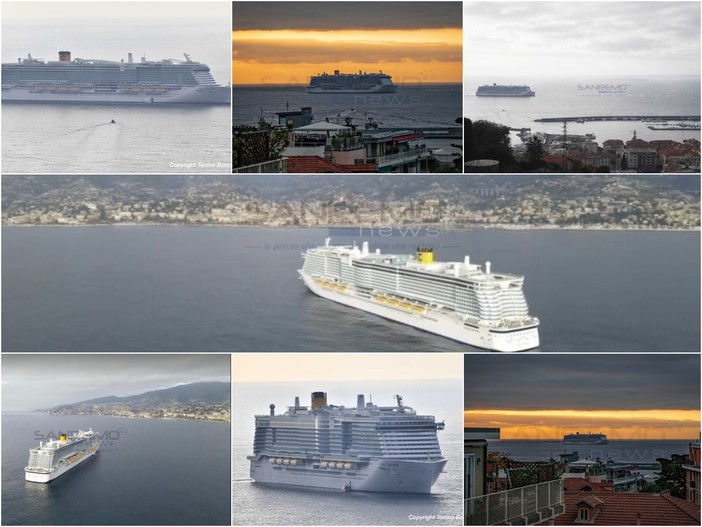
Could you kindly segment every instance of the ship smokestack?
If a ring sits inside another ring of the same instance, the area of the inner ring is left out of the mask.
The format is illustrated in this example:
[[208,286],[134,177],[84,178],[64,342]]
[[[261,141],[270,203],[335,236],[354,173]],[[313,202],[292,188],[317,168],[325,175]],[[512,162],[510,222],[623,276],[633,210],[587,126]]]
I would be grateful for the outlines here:
[[358,394],[357,397],[357,412],[365,408],[365,399],[364,394]]
[[485,263],[485,270],[486,274],[490,274],[491,272],[491,262],[487,261]]
[[428,264],[433,263],[434,257],[433,248],[429,247],[423,247],[421,246],[417,248],[417,253],[416,257],[418,262],[422,264]]
[[59,51],[59,62],[71,62],[71,52],[69,51]]
[[470,265],[470,258],[467,254],[464,258],[464,264],[466,267]]
[[327,405],[327,394],[324,392],[313,392],[311,395],[311,409],[314,410],[318,408],[323,407]]
[[274,416],[275,414],[275,404],[271,404],[269,405],[270,411],[270,416]]
[[128,55],[128,63],[133,63],[133,56],[131,52],[129,52]]
[[299,396],[296,396],[295,399],[295,409],[299,408],[300,407]]

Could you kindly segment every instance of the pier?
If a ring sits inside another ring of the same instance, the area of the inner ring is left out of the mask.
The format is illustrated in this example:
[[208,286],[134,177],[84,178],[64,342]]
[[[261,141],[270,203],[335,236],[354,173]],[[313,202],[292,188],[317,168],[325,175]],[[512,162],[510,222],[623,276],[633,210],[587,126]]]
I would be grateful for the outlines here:
[[412,133],[423,135],[425,139],[432,138],[442,138],[461,139],[463,131],[462,127],[451,126],[441,127],[416,127],[410,126],[408,127],[386,127],[370,129],[363,129],[359,127],[358,131],[363,134],[371,133],[388,132],[408,131]]
[[607,121],[700,121],[700,116],[686,116],[682,115],[672,116],[660,116],[641,115],[637,116],[592,116],[570,117],[552,117],[535,119],[535,122],[580,122]]

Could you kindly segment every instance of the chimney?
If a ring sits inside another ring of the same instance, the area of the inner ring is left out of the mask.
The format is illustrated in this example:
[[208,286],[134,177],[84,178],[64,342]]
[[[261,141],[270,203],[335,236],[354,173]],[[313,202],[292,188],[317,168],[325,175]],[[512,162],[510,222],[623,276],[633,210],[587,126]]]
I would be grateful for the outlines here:
[[327,405],[327,396],[325,392],[313,392],[311,396],[311,410],[315,410],[318,408],[323,407]]

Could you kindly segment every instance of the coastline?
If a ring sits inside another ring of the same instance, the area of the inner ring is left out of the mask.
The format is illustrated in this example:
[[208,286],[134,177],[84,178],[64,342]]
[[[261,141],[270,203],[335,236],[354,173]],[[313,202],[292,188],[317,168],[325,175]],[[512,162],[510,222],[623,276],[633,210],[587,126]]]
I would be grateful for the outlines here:
[[489,224],[451,224],[425,223],[393,226],[385,225],[336,224],[308,226],[292,225],[272,225],[238,224],[234,223],[226,224],[202,223],[195,224],[183,223],[133,222],[98,223],[92,224],[85,223],[79,224],[9,224],[2,222],[1,227],[18,228],[45,227],[54,228],[67,227],[71,228],[140,227],[156,227],[173,228],[177,227],[194,228],[245,228],[268,229],[371,229],[413,229],[429,227],[437,229],[441,228],[456,231],[496,230],[529,231],[543,230],[548,231],[578,231],[621,232],[626,231],[649,232],[700,232],[702,227],[698,226],[687,228],[657,228],[636,225],[628,226],[600,224],[588,225],[570,225],[506,224],[501,223]]

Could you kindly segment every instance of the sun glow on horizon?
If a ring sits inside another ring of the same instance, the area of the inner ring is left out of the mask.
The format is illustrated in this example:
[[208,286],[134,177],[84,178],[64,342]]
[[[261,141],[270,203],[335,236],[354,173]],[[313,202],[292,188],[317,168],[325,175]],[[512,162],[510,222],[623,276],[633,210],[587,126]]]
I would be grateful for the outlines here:
[[337,70],[347,73],[362,71],[375,72],[382,71],[391,75],[395,83],[462,83],[462,30],[458,28],[372,30],[355,29],[322,31],[318,30],[252,30],[232,31],[232,81],[237,84],[298,84],[307,83],[310,77],[325,72],[330,73]]
[[500,428],[500,439],[561,439],[565,433],[586,432],[603,432],[611,439],[666,440],[695,438],[700,434],[700,411],[688,409],[648,409],[626,410],[544,410],[476,409],[464,411],[464,427],[489,427]]

